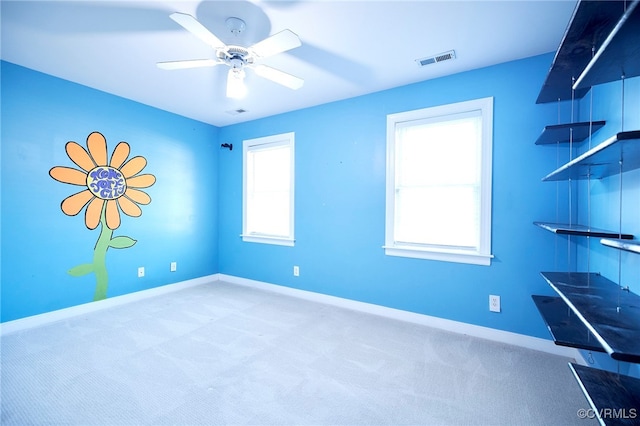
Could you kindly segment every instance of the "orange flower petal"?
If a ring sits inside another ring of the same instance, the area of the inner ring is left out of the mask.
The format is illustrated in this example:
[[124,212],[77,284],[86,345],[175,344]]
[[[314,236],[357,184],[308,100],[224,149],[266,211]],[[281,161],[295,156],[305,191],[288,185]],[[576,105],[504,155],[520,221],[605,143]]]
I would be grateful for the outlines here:
[[123,174],[125,178],[131,177],[143,170],[147,163],[146,158],[139,156],[137,156],[128,161],[120,170]]
[[70,159],[77,165],[87,172],[91,170],[96,166],[90,156],[84,148],[76,142],[70,141],[65,145],[65,149]]
[[87,185],[87,173],[72,168],[60,166],[57,166],[52,168],[49,172],[50,176],[54,179],[60,182],[69,184],[80,185]]
[[106,213],[105,211],[107,227],[112,230],[117,229],[120,225],[120,216],[117,203],[115,200],[108,200],[106,203]]
[[100,222],[102,210],[105,201],[99,198],[94,198],[88,205],[85,214],[85,223],[87,227],[92,230],[96,228]]
[[85,190],[70,196],[63,200],[61,204],[61,208],[64,213],[69,216],[73,216],[77,215],[88,202],[94,197],[92,193],[88,190]]
[[132,188],[128,188],[125,193],[125,196],[129,198],[133,201],[139,204],[148,205],[151,201],[151,200],[150,196],[146,193]]
[[98,132],[92,132],[87,138],[87,145],[90,153],[97,166],[107,166],[107,151],[106,140],[104,136]]
[[136,217],[141,217],[142,211],[138,205],[132,201],[125,197],[119,197],[118,200],[119,205],[123,213],[129,216]]
[[116,147],[112,155],[110,165],[111,167],[119,169],[125,161],[128,156],[130,152],[130,147],[128,143],[124,142],[120,142]]
[[154,175],[149,174],[140,175],[136,176],[126,179],[126,183],[128,187],[139,188],[146,188],[151,186],[155,183],[156,179]]

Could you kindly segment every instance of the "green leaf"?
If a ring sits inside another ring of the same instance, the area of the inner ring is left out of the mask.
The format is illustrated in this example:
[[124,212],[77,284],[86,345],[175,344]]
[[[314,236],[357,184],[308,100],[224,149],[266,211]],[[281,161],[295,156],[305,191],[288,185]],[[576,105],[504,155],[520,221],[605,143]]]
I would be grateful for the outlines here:
[[93,266],[93,264],[87,263],[86,264],[82,264],[74,267],[68,271],[68,275],[69,274],[77,277],[86,275],[93,272],[94,271]]
[[109,246],[118,249],[128,248],[134,245],[137,241],[129,237],[125,236],[119,236],[114,238],[110,240]]

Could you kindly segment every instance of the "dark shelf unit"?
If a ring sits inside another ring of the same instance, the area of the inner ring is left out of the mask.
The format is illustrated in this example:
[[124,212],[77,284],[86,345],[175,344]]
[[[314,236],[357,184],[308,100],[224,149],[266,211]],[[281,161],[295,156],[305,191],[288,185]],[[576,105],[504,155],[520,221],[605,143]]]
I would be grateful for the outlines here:
[[601,229],[574,224],[571,225],[567,224],[562,224],[542,222],[534,222],[534,225],[538,226],[546,230],[556,234],[563,235],[581,236],[605,238],[616,238],[624,240],[631,240],[635,237],[630,234],[622,234],[618,232],[603,230]]
[[546,176],[542,181],[580,180],[589,177],[598,179],[635,169],[640,168],[640,130],[620,132],[564,165]]
[[600,242],[604,245],[610,247],[638,254],[640,254],[640,241],[636,240],[628,240],[616,238],[603,238]]
[[559,272],[542,272],[542,276],[593,334],[608,354],[616,360],[636,363],[640,362],[640,303],[640,296],[628,291],[597,273]]
[[572,86],[583,71],[592,58],[592,48],[598,49],[606,39],[624,12],[624,1],[580,1],[575,8],[569,24],[563,36],[562,40],[536,102],[541,103],[556,102],[560,100],[581,99],[590,89],[584,88],[573,91]]
[[[579,0],[537,100],[541,103],[580,99],[595,85],[640,76],[640,0],[624,1],[597,1]],[[556,344],[593,351],[604,350],[612,359],[640,364],[640,296],[596,273],[578,272],[542,272],[542,276],[560,297],[536,296],[532,297]],[[602,425],[640,424],[640,379],[570,363],[571,370]],[[599,179],[640,168],[640,130],[618,133],[544,177],[543,181]],[[574,225],[534,222],[539,226],[555,234],[598,237],[603,245],[630,252],[640,254],[640,242],[631,235]],[[547,126],[536,142],[537,145],[554,144],[566,141],[579,142],[596,132],[605,122],[590,122]]]
[[545,127],[535,143],[537,145],[546,145],[551,144],[572,142],[577,143],[581,142],[601,129],[606,123],[605,121],[594,121],[592,122],[580,122],[563,124],[549,125]]
[[628,4],[626,11],[609,35],[604,41],[594,56],[577,79],[573,87],[578,91],[588,90],[591,86],[619,80],[623,77],[630,78],[640,75],[640,31],[640,0],[636,0]]
[[590,405],[601,424],[613,426],[624,425],[637,425],[640,421],[640,379],[616,373],[583,366],[573,363],[569,363],[570,368],[588,400]]
[[604,348],[599,343],[590,331],[579,318],[575,315],[564,301],[559,297],[532,295],[532,298],[546,325],[556,345],[571,347],[599,352],[605,352]]

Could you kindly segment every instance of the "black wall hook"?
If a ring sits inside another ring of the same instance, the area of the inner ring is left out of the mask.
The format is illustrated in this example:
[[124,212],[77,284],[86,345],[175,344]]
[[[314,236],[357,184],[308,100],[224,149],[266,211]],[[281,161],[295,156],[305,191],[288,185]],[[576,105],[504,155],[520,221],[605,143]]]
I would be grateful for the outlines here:
[[230,152],[233,148],[233,144],[229,143],[223,143],[222,145],[221,143],[221,148],[229,148]]

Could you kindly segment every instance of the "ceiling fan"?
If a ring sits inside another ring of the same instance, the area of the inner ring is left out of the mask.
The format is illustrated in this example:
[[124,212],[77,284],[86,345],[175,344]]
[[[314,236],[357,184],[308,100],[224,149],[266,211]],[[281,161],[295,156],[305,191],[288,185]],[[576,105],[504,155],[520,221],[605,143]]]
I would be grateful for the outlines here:
[[[157,62],[159,68],[170,70],[214,66],[223,64],[230,67],[227,78],[227,96],[238,98],[243,96],[247,92],[244,84],[245,68],[251,68],[258,75],[294,90],[299,89],[304,83],[303,79],[263,64],[257,64],[256,60],[275,55],[300,46],[301,42],[296,34],[287,29],[277,33],[247,48],[234,45],[227,45],[205,27],[191,15],[177,12],[170,15],[173,20],[214,49],[216,57],[215,59],[199,59]],[[242,32],[246,26],[244,21],[235,17],[231,17],[226,20],[226,27],[236,36]]]

